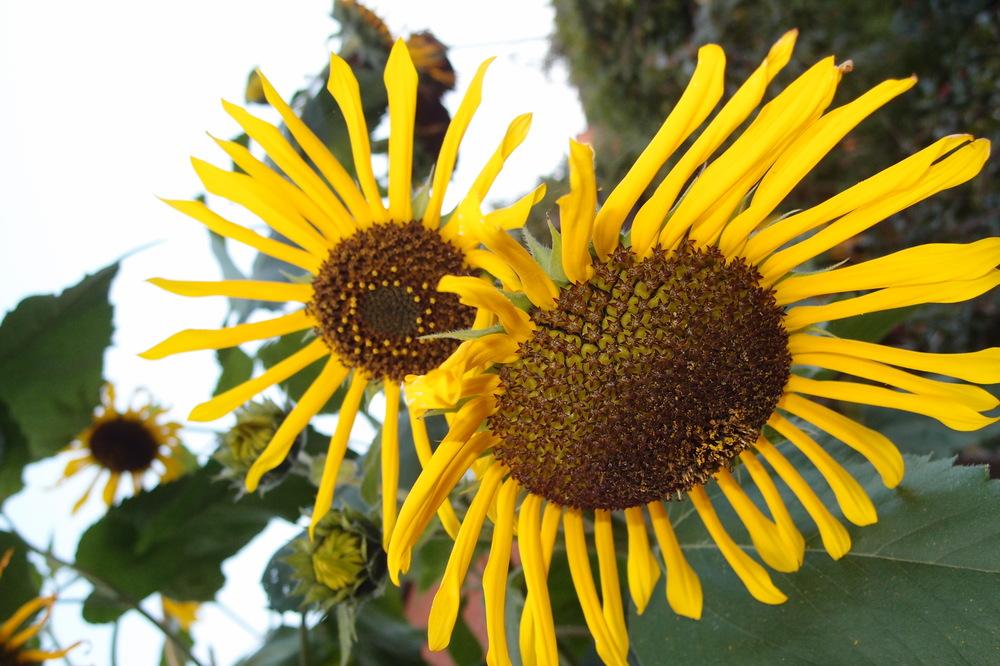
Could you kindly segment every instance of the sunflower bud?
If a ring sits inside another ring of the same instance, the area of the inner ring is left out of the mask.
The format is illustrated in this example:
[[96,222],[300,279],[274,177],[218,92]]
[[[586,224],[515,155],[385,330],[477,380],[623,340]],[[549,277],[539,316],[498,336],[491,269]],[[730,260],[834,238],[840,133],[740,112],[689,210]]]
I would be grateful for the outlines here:
[[316,526],[314,538],[311,542],[306,534],[291,543],[292,553],[286,561],[292,569],[296,583],[294,595],[303,598],[303,606],[328,611],[335,605],[356,606],[383,589],[386,572],[386,557],[381,545],[381,534],[377,526],[362,514],[349,509],[330,511]]
[[[222,477],[237,480],[242,487],[244,476],[269,443],[286,415],[284,411],[273,402],[266,399],[259,402],[251,402],[236,410],[237,421],[235,425],[220,438],[220,445],[213,457],[224,467]],[[265,476],[261,486],[265,488],[280,481],[291,468],[291,461],[298,446],[297,442],[292,452],[284,462]]]

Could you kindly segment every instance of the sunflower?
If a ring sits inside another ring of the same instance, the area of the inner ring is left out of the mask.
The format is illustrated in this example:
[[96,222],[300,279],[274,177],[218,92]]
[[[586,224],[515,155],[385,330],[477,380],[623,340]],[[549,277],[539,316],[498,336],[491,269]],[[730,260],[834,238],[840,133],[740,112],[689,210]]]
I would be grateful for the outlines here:
[[[66,648],[49,651],[24,647],[30,640],[37,636],[48,620],[52,607],[56,600],[54,596],[37,597],[25,603],[8,619],[0,625],[0,666],[14,666],[22,664],[42,663],[47,660],[63,657],[80,644],[76,643]],[[0,558],[0,576],[2,576],[14,553],[14,549],[8,549]],[[39,621],[18,631],[32,616],[42,609],[46,612]]]
[[[498,258],[480,247],[482,232],[489,225],[510,228],[522,226],[533,203],[544,193],[540,188],[513,205],[482,218],[479,208],[508,156],[525,139],[531,115],[520,116],[511,123],[504,138],[454,212],[442,217],[442,205],[462,138],[481,99],[483,81],[490,59],[479,67],[448,129],[427,191],[413,199],[411,165],[418,76],[404,41],[395,41],[384,72],[390,120],[387,208],[372,170],[370,142],[357,80],[345,60],[331,54],[328,88],[344,115],[350,136],[357,182],[261,75],[265,96],[282,118],[287,133],[226,101],[223,107],[267,153],[277,169],[263,163],[238,143],[218,141],[242,172],[229,172],[195,158],[194,167],[208,191],[241,205],[257,215],[283,238],[268,238],[219,216],[200,201],[167,201],[216,232],[302,270],[302,278],[288,282],[235,281],[193,282],[153,279],[155,285],[184,296],[226,296],[297,304],[293,311],[275,318],[216,330],[183,330],[141,355],[153,360],[181,352],[222,348],[298,332],[309,339],[302,348],[258,376],[195,407],[189,418],[205,422],[223,417],[263,391],[322,359],[322,371],[285,419],[246,475],[246,488],[254,492],[264,474],[283,462],[303,428],[346,380],[348,386],[328,452],[310,526],[311,533],[332,504],[338,471],[346,453],[349,435],[367,387],[383,387],[386,403],[380,448],[385,534],[391,533],[397,506],[399,463],[398,420],[403,378],[432,370],[455,350],[458,342],[441,334],[475,325],[476,310],[435,289],[440,277],[449,274],[472,276],[486,269],[512,282],[517,279]],[[428,461],[431,450],[424,421],[409,415],[419,460]],[[446,527],[457,533],[457,521],[449,506],[440,511]],[[291,144],[292,139],[311,164]]]
[[83,495],[74,505],[73,512],[78,511],[88,499],[92,490],[107,470],[108,474],[103,490],[103,500],[108,507],[113,504],[123,475],[131,476],[134,494],[142,491],[144,477],[150,472],[165,482],[173,480],[183,473],[183,465],[177,455],[182,448],[178,435],[181,425],[175,422],[166,422],[161,419],[166,410],[151,400],[137,407],[130,404],[124,412],[115,407],[115,387],[109,383],[102,388],[102,404],[98,408],[89,426],[66,448],[77,455],[67,462],[63,474],[63,481],[93,466],[99,468]]
[[185,632],[190,632],[191,628],[197,620],[197,616],[202,602],[194,601],[177,601],[165,596],[161,596],[161,602],[164,619],[174,623]]
[[[778,435],[804,454],[829,485],[845,518],[858,526],[876,522],[876,509],[860,485],[807,431],[822,430],[867,458],[889,488],[898,485],[904,473],[903,457],[886,437],[820,403],[824,399],[893,408],[930,416],[957,430],[975,430],[998,420],[981,414],[999,402],[975,383],[1000,382],[1000,348],[955,355],[921,353],[832,336],[820,323],[912,304],[968,300],[1000,284],[1000,237],[967,244],[927,244],[859,264],[799,275],[794,269],[909,205],[974,177],[988,157],[988,141],[951,135],[816,206],[779,218],[773,211],[800,179],[862,119],[915,84],[915,78],[885,81],[851,102],[827,111],[846,66],[827,58],[810,68],[774,97],[716,158],[711,158],[760,103],[769,82],[789,60],[797,32],[784,35],[666,173],[622,236],[623,225],[663,165],[706,119],[723,95],[724,53],[717,45],[704,46],[686,92],[625,176],[598,208],[592,149],[570,142],[570,192],[559,200],[561,227],[550,251],[533,241],[535,258],[513,240],[496,239],[490,250],[517,275],[523,288],[506,295],[479,277],[446,276],[438,287],[491,315],[496,324],[462,345],[439,369],[410,384],[411,409],[451,409],[451,428],[403,503],[387,555],[393,581],[408,567],[411,550],[436,509],[471,468],[479,479],[430,612],[429,646],[440,650],[447,646],[460,604],[461,588],[486,516],[495,516],[489,559],[483,577],[491,664],[510,664],[504,624],[508,565],[515,533],[528,593],[520,622],[520,654],[525,663],[559,664],[546,575],[560,526],[576,592],[600,657],[608,664],[626,664],[629,648],[615,547],[616,527],[627,539],[626,584],[639,613],[644,609],[662,571],[651,547],[650,526],[664,560],[667,598],[675,613],[697,619],[702,613],[702,587],[674,534],[664,502],[687,497],[726,560],[754,598],[770,605],[786,601],[763,566],[728,535],[704,487],[713,481],[744,524],[762,561],[777,571],[792,572],[804,562],[804,540],[770,474],[776,473],[809,513],[831,558],[841,558],[851,546],[848,532],[774,443]],[[740,464],[761,493],[763,508],[749,498],[730,471]],[[600,593],[592,575],[587,535],[593,527]],[[955,383],[923,376],[918,371],[957,378]],[[849,376],[829,380],[816,369]]]

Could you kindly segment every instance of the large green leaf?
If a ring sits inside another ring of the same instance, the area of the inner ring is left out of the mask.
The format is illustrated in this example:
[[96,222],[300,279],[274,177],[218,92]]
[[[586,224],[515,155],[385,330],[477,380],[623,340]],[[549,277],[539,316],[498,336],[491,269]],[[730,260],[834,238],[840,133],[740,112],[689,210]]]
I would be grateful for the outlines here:
[[93,410],[100,400],[104,351],[111,342],[113,309],[108,299],[110,285],[119,268],[116,263],[83,280],[59,295],[41,295],[28,297],[6,316],[0,326],[0,397],[25,436],[32,460],[47,457],[64,447],[90,422]]
[[0,560],[9,549],[13,549],[12,557],[6,569],[0,577],[0,624],[16,612],[21,605],[39,595],[40,577],[38,573],[26,557],[26,551],[20,541],[12,534],[0,531]]
[[[136,602],[157,590],[172,598],[188,600],[210,600],[225,581],[221,568],[223,561],[236,553],[276,516],[294,522],[299,516],[301,507],[311,505],[314,490],[303,477],[291,475],[264,496],[253,494],[236,499],[230,482],[215,480],[221,469],[217,463],[211,462],[197,472],[124,501],[86,531],[79,542],[76,561],[83,570],[105,581]],[[84,618],[92,622],[111,622],[125,609],[98,590],[84,604]]]
[[[863,528],[852,528],[853,549],[840,562],[829,559],[814,536],[808,542],[805,566],[791,575],[771,574],[775,582],[790,598],[783,606],[766,606],[751,599],[683,502],[671,507],[687,556],[701,577],[705,595],[704,618],[698,622],[673,615],[659,591],[643,616],[631,617],[632,646],[642,665],[736,662],[748,664],[797,663],[849,664],[864,663],[993,663],[1000,649],[1000,594],[1000,484],[989,481],[983,468],[953,467],[950,461],[907,456],[907,477],[898,489],[887,491],[861,462],[846,466],[865,485],[879,512],[879,523]],[[741,529],[730,529],[737,541],[747,541]],[[813,474],[807,474],[816,489],[824,488]],[[794,507],[800,526],[810,525]]]

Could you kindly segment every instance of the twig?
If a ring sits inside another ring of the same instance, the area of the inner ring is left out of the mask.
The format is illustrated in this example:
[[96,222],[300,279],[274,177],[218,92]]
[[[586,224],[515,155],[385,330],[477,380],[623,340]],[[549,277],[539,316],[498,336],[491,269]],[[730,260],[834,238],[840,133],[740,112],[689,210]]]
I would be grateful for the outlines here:
[[120,626],[120,619],[114,622],[112,631],[111,640],[110,652],[111,666],[117,666],[118,662],[117,655],[118,638]]

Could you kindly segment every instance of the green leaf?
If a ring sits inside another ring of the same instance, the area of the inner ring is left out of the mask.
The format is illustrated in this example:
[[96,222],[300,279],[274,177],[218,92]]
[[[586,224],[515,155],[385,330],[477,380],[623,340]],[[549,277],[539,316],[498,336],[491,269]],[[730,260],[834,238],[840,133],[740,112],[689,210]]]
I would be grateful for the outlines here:
[[4,402],[0,401],[0,505],[9,497],[23,488],[22,473],[24,466],[31,462],[26,439],[16,423],[12,419]]
[[213,394],[218,395],[252,378],[254,366],[254,360],[237,346],[216,351],[216,357],[221,369],[221,373]]
[[[299,332],[283,336],[265,344],[258,350],[258,358],[262,361],[265,368],[269,368],[296,352],[314,339],[312,335]],[[311,364],[287,380],[280,385],[292,401],[298,401],[303,394],[318,376],[326,362],[326,358],[322,358]],[[338,411],[347,391],[346,381],[332,396],[320,413],[334,413]]]
[[47,457],[68,445],[77,434],[89,424],[95,407],[99,404],[102,383],[104,350],[110,345],[113,328],[113,309],[108,299],[110,285],[118,270],[116,263],[84,279],[59,295],[41,295],[28,297],[6,316],[0,326],[0,400],[6,403],[10,415],[24,433],[32,461]]
[[[879,512],[878,524],[852,530],[853,548],[840,562],[829,559],[814,535],[808,542],[804,567],[790,575],[771,573],[774,582],[790,599],[781,606],[766,606],[751,599],[707,536],[695,537],[694,518],[687,520],[687,501],[671,508],[688,558],[701,577],[705,595],[704,618],[698,622],[676,616],[668,608],[661,587],[644,615],[631,617],[632,646],[642,665],[738,661],[742,664],[805,663],[843,664],[887,663],[992,663],[1000,640],[1000,626],[994,620],[1000,613],[1000,559],[1000,484],[989,481],[983,468],[953,467],[951,461],[907,456],[907,477],[898,489],[886,490],[864,462],[846,466],[866,488]],[[793,512],[801,526],[812,525],[801,518],[801,509],[796,505]],[[829,495],[811,471],[811,485]],[[731,528],[735,539],[746,542],[741,529]]]
[[[262,497],[257,494],[246,495],[237,500],[229,482],[216,480],[222,468],[213,461],[194,473],[124,501],[86,531],[78,544],[76,562],[81,568],[105,581],[137,602],[157,590],[174,599],[205,601],[212,599],[225,581],[221,568],[223,561],[235,554],[263,529],[272,518],[279,517],[293,522],[300,516],[300,508],[312,504],[314,490],[303,477],[292,475]],[[84,618],[90,622],[112,622],[124,609],[96,591],[83,606]]]
[[303,596],[294,594],[297,583],[293,567],[287,563],[287,558],[294,553],[292,543],[300,537],[297,536],[273,554],[264,571],[261,581],[262,586],[268,598],[268,607],[277,612],[298,611],[302,608],[304,601]]
[[0,531],[0,559],[4,556],[8,549],[13,549],[12,557],[6,569],[0,577],[0,625],[5,620],[13,615],[21,605],[39,596],[40,582],[40,577],[37,571],[27,558],[25,549],[18,538],[9,533]]

